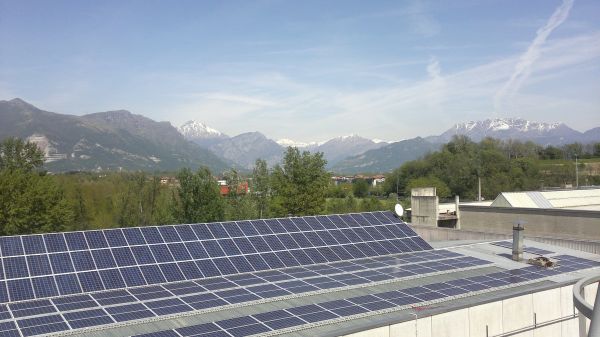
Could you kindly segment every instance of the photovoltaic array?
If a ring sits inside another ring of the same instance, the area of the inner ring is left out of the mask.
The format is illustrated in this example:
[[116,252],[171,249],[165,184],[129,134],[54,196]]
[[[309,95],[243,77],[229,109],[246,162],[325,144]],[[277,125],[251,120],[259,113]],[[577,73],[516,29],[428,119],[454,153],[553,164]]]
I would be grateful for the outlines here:
[[10,302],[163,283],[248,272],[329,262],[431,249],[429,245],[389,212],[371,213],[202,224],[118,229],[108,230],[5,237],[0,237],[0,248],[3,271],[0,275],[0,303]]
[[461,295],[483,291],[528,281],[533,281],[549,276],[592,267],[598,267],[600,263],[567,255],[556,256],[559,261],[563,261],[566,266],[550,270],[532,266],[524,268],[491,273],[486,275],[472,277],[377,293],[317,303],[234,318],[175,329],[140,335],[135,337],[242,337],[267,333],[279,330],[293,328],[304,325],[368,314],[382,312],[390,309],[399,308]]
[[[256,299],[377,281],[377,279],[400,276],[373,270],[373,275],[364,275],[370,268],[368,258],[431,250],[430,246],[390,212],[367,213],[200,224],[119,229],[4,237],[0,237],[0,304],[0,322],[1,335],[36,335],[168,314],[223,304],[232,304]],[[350,274],[345,268],[355,269],[355,274],[343,276],[337,275],[326,282],[316,277],[303,280],[306,285],[284,284],[268,289],[259,287],[280,277],[291,282],[300,280],[307,275],[282,272],[289,268],[318,267],[307,272],[322,276],[333,271]],[[364,265],[348,262],[350,266],[340,266],[325,270],[322,265],[360,259]],[[475,264],[466,260],[441,264],[444,268],[458,268]],[[187,299],[189,303],[181,306],[179,297],[185,293],[200,296]],[[225,289],[217,295],[217,300],[203,299],[215,289]],[[423,267],[423,271],[436,272],[435,268]],[[253,290],[239,288],[256,284]],[[427,262],[426,256],[414,259]],[[264,272],[259,276],[251,273]]]
[[13,303],[8,304],[7,310],[16,318],[15,330],[19,327],[22,334],[26,336],[65,330],[127,322],[132,320],[158,317],[189,312],[216,309],[225,310],[229,307],[254,301],[277,299],[303,294],[307,294],[339,288],[358,287],[385,281],[427,276],[435,273],[482,266],[490,262],[444,250],[408,253],[392,256],[385,256],[338,262],[216,277],[187,281],[115,290]]
[[[524,246],[524,252],[525,252],[537,255],[546,255],[553,254],[554,252],[547,250],[539,248],[534,247]],[[498,246],[506,248],[512,249],[512,242],[510,241],[497,241],[499,242],[494,242],[491,244]]]
[[[443,249],[434,250],[408,226],[387,211],[354,214],[121,229],[6,237],[0,237],[0,335],[21,337],[58,333],[80,329],[115,326],[129,322],[222,310],[238,306],[338,290],[354,288],[488,266],[490,262]],[[465,279],[422,287],[322,303],[155,333],[147,336],[244,336],[360,314],[468,293],[548,276],[548,272],[532,267],[490,275],[486,278]],[[564,255],[559,257],[570,265],[550,272],[557,273],[597,266],[596,262]]]

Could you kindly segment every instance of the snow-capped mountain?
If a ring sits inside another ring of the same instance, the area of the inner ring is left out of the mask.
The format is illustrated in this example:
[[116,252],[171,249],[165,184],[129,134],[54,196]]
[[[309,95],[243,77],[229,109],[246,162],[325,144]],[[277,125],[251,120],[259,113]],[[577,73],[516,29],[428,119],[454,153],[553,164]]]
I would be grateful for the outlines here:
[[187,139],[196,143],[210,150],[217,155],[225,159],[233,161],[244,168],[252,168],[256,159],[265,159],[270,166],[280,162],[287,147],[291,146],[312,152],[322,152],[330,167],[346,157],[359,155],[369,150],[379,148],[389,143],[381,140],[371,140],[354,134],[350,135],[337,137],[324,142],[299,142],[285,138],[275,141],[270,139],[258,132],[248,132],[234,137],[230,137],[217,130],[197,121],[189,121],[177,129]]
[[316,151],[323,152],[328,161],[328,165],[332,166],[344,158],[361,154],[369,150],[383,147],[389,143],[381,142],[378,143],[372,140],[358,136],[359,135],[351,134],[353,135],[342,136],[334,138],[320,145],[316,149]]
[[464,123],[459,123],[454,126],[454,129],[459,132],[469,132],[475,130],[482,130],[491,132],[507,130],[512,130],[518,132],[536,132],[541,133],[550,131],[559,128],[564,123],[547,123],[530,121],[520,118],[499,118],[495,119],[489,119],[482,121],[472,121]]
[[504,140],[511,139],[526,141],[533,141],[542,145],[555,144],[561,144],[578,141],[581,137],[581,133],[572,129],[563,123],[550,123],[530,121],[520,118],[497,118],[480,121],[471,121],[462,123],[458,123],[439,136],[428,137],[427,139],[434,142],[449,142],[454,135],[465,135],[475,141],[479,141],[486,137],[491,137]]
[[311,148],[316,147],[324,143],[322,142],[298,142],[291,139],[283,138],[285,139],[280,139],[276,141],[279,145],[286,148],[292,146],[290,147],[307,148]]
[[223,133],[203,123],[198,121],[191,120],[178,127],[178,131],[187,139],[199,144],[207,147],[216,143],[229,137]]

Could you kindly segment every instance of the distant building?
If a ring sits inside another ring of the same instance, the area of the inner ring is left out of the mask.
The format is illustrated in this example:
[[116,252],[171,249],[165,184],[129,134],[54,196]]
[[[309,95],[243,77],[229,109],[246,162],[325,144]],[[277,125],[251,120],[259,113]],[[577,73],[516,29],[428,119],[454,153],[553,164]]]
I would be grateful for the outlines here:
[[495,200],[482,202],[452,203],[436,204],[436,198],[421,196],[412,198],[412,207],[407,210],[407,216],[414,226],[415,231],[428,240],[476,240],[503,239],[510,235],[513,226],[520,224],[527,228],[527,237],[533,240],[594,253],[600,253],[600,188],[587,189],[544,191],[505,192],[499,194]]
[[179,184],[179,182],[177,178],[168,176],[162,176],[160,179],[160,183],[161,185],[170,186],[178,186]]
[[368,183],[374,187],[375,187],[379,184],[385,182],[385,176],[383,175],[376,175],[372,176],[362,175],[354,175],[352,176],[332,176],[331,178],[335,185],[337,185],[341,183],[352,183],[356,180],[359,179],[363,179],[368,182]]
[[[249,193],[249,185],[247,181],[242,181],[238,186],[237,194],[245,194]],[[219,181],[220,193],[223,197],[224,196],[228,195],[230,191],[229,187],[226,183],[222,185],[221,181]]]
[[377,187],[376,186],[381,184],[385,182],[385,178],[386,179],[384,175],[377,175],[372,177],[372,181],[371,183],[373,187]]
[[508,207],[529,208],[560,209],[583,210],[600,211],[600,189],[572,189],[568,190],[544,191],[508,192],[503,192],[499,194],[495,200],[491,203],[490,207]]

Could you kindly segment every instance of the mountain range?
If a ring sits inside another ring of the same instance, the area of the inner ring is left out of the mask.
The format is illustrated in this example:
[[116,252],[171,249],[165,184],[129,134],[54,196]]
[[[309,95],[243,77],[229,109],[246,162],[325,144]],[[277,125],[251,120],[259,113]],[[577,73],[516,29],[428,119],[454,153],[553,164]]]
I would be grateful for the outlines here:
[[569,127],[563,123],[547,123],[530,121],[520,118],[497,118],[495,119],[488,119],[481,121],[472,121],[464,123],[458,123],[440,135],[427,137],[426,139],[435,143],[445,143],[451,140],[454,135],[464,135],[475,141],[479,141],[486,137],[490,137],[505,140],[512,139],[516,139],[524,141],[531,141],[543,145],[558,145],[576,142],[585,142],[586,135]]
[[231,137],[201,122],[190,121],[175,129],[169,122],[160,122],[123,110],[100,112],[79,116],[56,113],[42,110],[20,99],[15,99],[0,102],[0,140],[9,137],[18,137],[34,141],[44,151],[47,169],[51,171],[94,170],[121,170],[172,171],[184,167],[207,166],[216,173],[232,167],[244,170],[251,169],[258,158],[265,159],[270,166],[279,163],[287,146],[296,146],[302,150],[323,152],[328,162],[328,168],[337,173],[386,172],[400,166],[403,162],[416,159],[448,142],[455,135],[465,135],[477,142],[486,137],[532,141],[542,145],[558,145],[576,142],[588,143],[600,141],[600,126],[581,133],[562,123],[548,123],[528,121],[520,118],[500,118],[458,123],[440,135],[423,138],[419,137],[390,143],[353,135],[334,138],[324,142],[299,143],[289,139],[272,140],[259,132],[249,132]]
[[330,168],[338,162],[350,156],[357,155],[369,150],[379,148],[389,144],[384,142],[378,142],[355,135],[344,136],[331,139],[325,142],[300,143],[285,139],[276,141],[268,138],[260,132],[248,132],[230,138],[218,130],[212,128],[201,122],[193,121],[188,121],[178,128],[182,135],[187,139],[207,148],[226,159],[236,163],[243,168],[250,169],[254,166],[256,159],[260,158],[265,160],[270,166],[280,162],[287,147],[291,145],[310,152],[322,152]]
[[544,146],[551,145],[559,145],[577,142],[588,143],[600,141],[600,126],[582,133],[573,129],[562,123],[547,123],[530,121],[520,118],[496,118],[479,121],[474,121],[458,123],[440,135],[423,138],[419,137],[392,143],[378,149],[371,150],[359,155],[350,157],[337,163],[332,167],[332,171],[350,174],[365,172],[386,172],[396,168],[406,161],[413,160],[438,149],[443,144],[447,143],[456,135],[464,135],[477,142],[487,137],[505,140],[531,141]]
[[525,141],[532,141],[541,145],[558,145],[576,142],[587,143],[600,140],[600,127],[582,133],[573,129],[562,123],[547,123],[530,121],[520,118],[497,118],[480,121],[473,121],[457,124],[438,136],[420,137],[391,143],[367,139],[356,135],[337,137],[325,142],[298,142],[288,139],[272,140],[257,132],[242,134],[231,138],[199,122],[189,121],[178,129],[187,139],[209,148],[215,153],[245,168],[252,168],[256,158],[263,158],[271,165],[279,162],[286,147],[293,146],[313,152],[323,152],[328,162],[328,168],[334,172],[351,174],[365,172],[386,172],[399,166],[406,161],[417,159],[427,153],[438,149],[441,145],[450,141],[454,135],[465,135],[475,141],[479,141],[486,137],[496,138],[505,140],[514,139]]
[[140,115],[136,115],[124,110],[103,112],[80,116],[61,114],[44,111],[18,98],[7,101],[0,101],[0,140],[9,137],[17,137],[36,142],[46,155],[45,167],[50,171],[93,170],[175,170],[185,166],[194,168],[205,165],[217,173],[233,165],[208,150],[188,141],[168,122],[157,122]]

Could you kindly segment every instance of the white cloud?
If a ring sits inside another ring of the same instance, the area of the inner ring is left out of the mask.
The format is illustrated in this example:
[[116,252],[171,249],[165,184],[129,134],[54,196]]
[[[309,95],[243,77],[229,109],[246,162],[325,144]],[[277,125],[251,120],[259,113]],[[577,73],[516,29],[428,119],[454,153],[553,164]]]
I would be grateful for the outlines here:
[[512,100],[523,84],[530,77],[534,63],[540,58],[543,47],[547,39],[552,32],[566,20],[575,0],[563,0],[563,2],[555,11],[543,27],[538,30],[535,38],[529,46],[526,52],[522,54],[510,78],[495,95],[494,100],[495,113],[499,113],[508,108],[506,105]]

